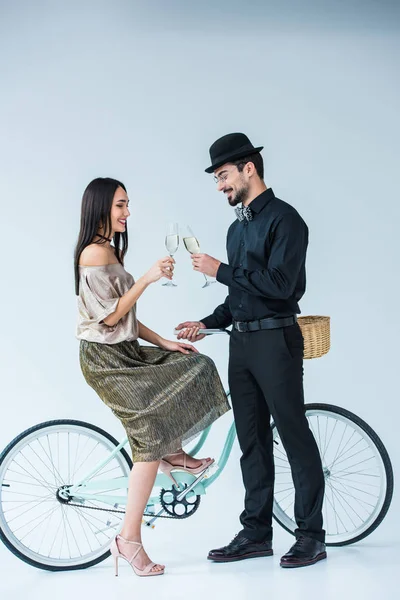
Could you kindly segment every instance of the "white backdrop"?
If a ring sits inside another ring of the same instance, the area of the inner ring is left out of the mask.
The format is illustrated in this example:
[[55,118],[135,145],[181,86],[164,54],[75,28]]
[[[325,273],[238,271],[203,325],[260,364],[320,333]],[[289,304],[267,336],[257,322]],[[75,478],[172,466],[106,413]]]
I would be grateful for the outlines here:
[[[325,358],[305,364],[306,401],[338,404],[362,416],[381,436],[397,469],[400,460],[397,427],[400,417],[398,394],[398,269],[399,247],[397,231],[400,216],[397,175],[399,160],[399,10],[394,2],[301,2],[281,2],[278,9],[272,2],[134,2],[61,3],[0,1],[0,194],[2,211],[3,271],[1,294],[1,344],[2,417],[0,421],[0,447],[4,447],[18,432],[42,420],[67,417],[90,421],[120,436],[123,429],[83,380],[78,363],[78,342],[74,339],[76,310],[73,282],[72,255],[78,231],[81,195],[88,182],[96,176],[118,177],[126,184],[131,201],[130,244],[127,267],[137,278],[166,252],[163,243],[167,221],[191,224],[204,251],[225,260],[225,233],[234,215],[204,170],[209,164],[208,148],[215,139],[231,131],[244,131],[255,145],[265,145],[266,182],[278,196],[294,205],[309,225],[308,288],[301,305],[303,314],[327,314],[332,318],[332,349]],[[205,317],[225,298],[226,288],[219,284],[202,290],[202,276],[192,271],[189,257],[182,247],[176,256],[176,289],[153,285],[139,302],[138,316],[146,325],[168,337],[178,321]],[[238,528],[237,515],[243,504],[237,445],[226,473],[210,492],[201,510],[214,532],[205,537],[204,546],[229,540]],[[221,336],[201,342],[199,349],[213,357],[226,384],[227,340]],[[375,543],[388,543],[399,535],[395,498],[390,514],[374,535]],[[217,454],[231,417],[227,415],[217,425],[206,451]],[[198,535],[200,515],[183,526]]]

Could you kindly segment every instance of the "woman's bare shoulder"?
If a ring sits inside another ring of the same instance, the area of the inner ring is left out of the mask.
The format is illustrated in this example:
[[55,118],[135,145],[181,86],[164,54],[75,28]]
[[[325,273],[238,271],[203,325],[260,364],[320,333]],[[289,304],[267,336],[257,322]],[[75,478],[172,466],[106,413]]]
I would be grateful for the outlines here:
[[111,252],[104,246],[99,244],[94,243],[87,246],[82,252],[80,256],[79,263],[80,266],[103,266],[109,264],[113,261],[113,257]]

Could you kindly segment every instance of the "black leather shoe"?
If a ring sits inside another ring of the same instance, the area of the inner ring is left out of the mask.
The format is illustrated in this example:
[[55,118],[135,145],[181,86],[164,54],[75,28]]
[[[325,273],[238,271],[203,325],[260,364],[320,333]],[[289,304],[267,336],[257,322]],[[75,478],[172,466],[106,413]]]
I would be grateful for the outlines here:
[[299,536],[295,543],[285,555],[281,557],[280,564],[281,567],[288,568],[300,567],[312,565],[319,561],[327,558],[326,548],[325,544],[315,539],[303,536]]
[[216,562],[232,562],[251,558],[273,556],[272,541],[255,542],[244,537],[237,535],[228,545],[220,548],[211,550],[209,553],[207,558]]

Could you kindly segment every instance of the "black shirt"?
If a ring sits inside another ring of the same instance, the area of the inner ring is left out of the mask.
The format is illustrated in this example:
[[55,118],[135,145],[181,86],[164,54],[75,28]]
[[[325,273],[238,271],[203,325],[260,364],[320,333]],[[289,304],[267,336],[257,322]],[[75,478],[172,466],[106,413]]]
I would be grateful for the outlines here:
[[308,227],[296,210],[290,205],[276,197],[270,187],[258,196],[248,206],[253,210],[253,220],[233,221],[228,231],[227,238],[227,251],[229,264],[221,263],[216,276],[217,281],[229,287],[229,293],[224,303],[217,307],[213,314],[200,320],[209,328],[228,327],[234,321],[249,321],[269,317],[285,317],[300,313],[298,302],[304,294],[306,282],[305,264],[308,241]]

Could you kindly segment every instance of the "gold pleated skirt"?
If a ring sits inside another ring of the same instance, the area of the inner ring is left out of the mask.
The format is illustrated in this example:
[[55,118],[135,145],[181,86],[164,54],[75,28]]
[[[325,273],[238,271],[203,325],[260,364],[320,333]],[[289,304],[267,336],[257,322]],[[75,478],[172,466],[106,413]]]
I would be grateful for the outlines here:
[[178,450],[230,409],[221,381],[214,363],[209,357],[198,353],[185,354],[163,350],[155,347],[141,346],[137,341],[112,344],[103,344],[81,340],[80,345],[80,363],[85,380],[119,419],[126,431],[132,452],[132,460],[138,462],[154,461]]

